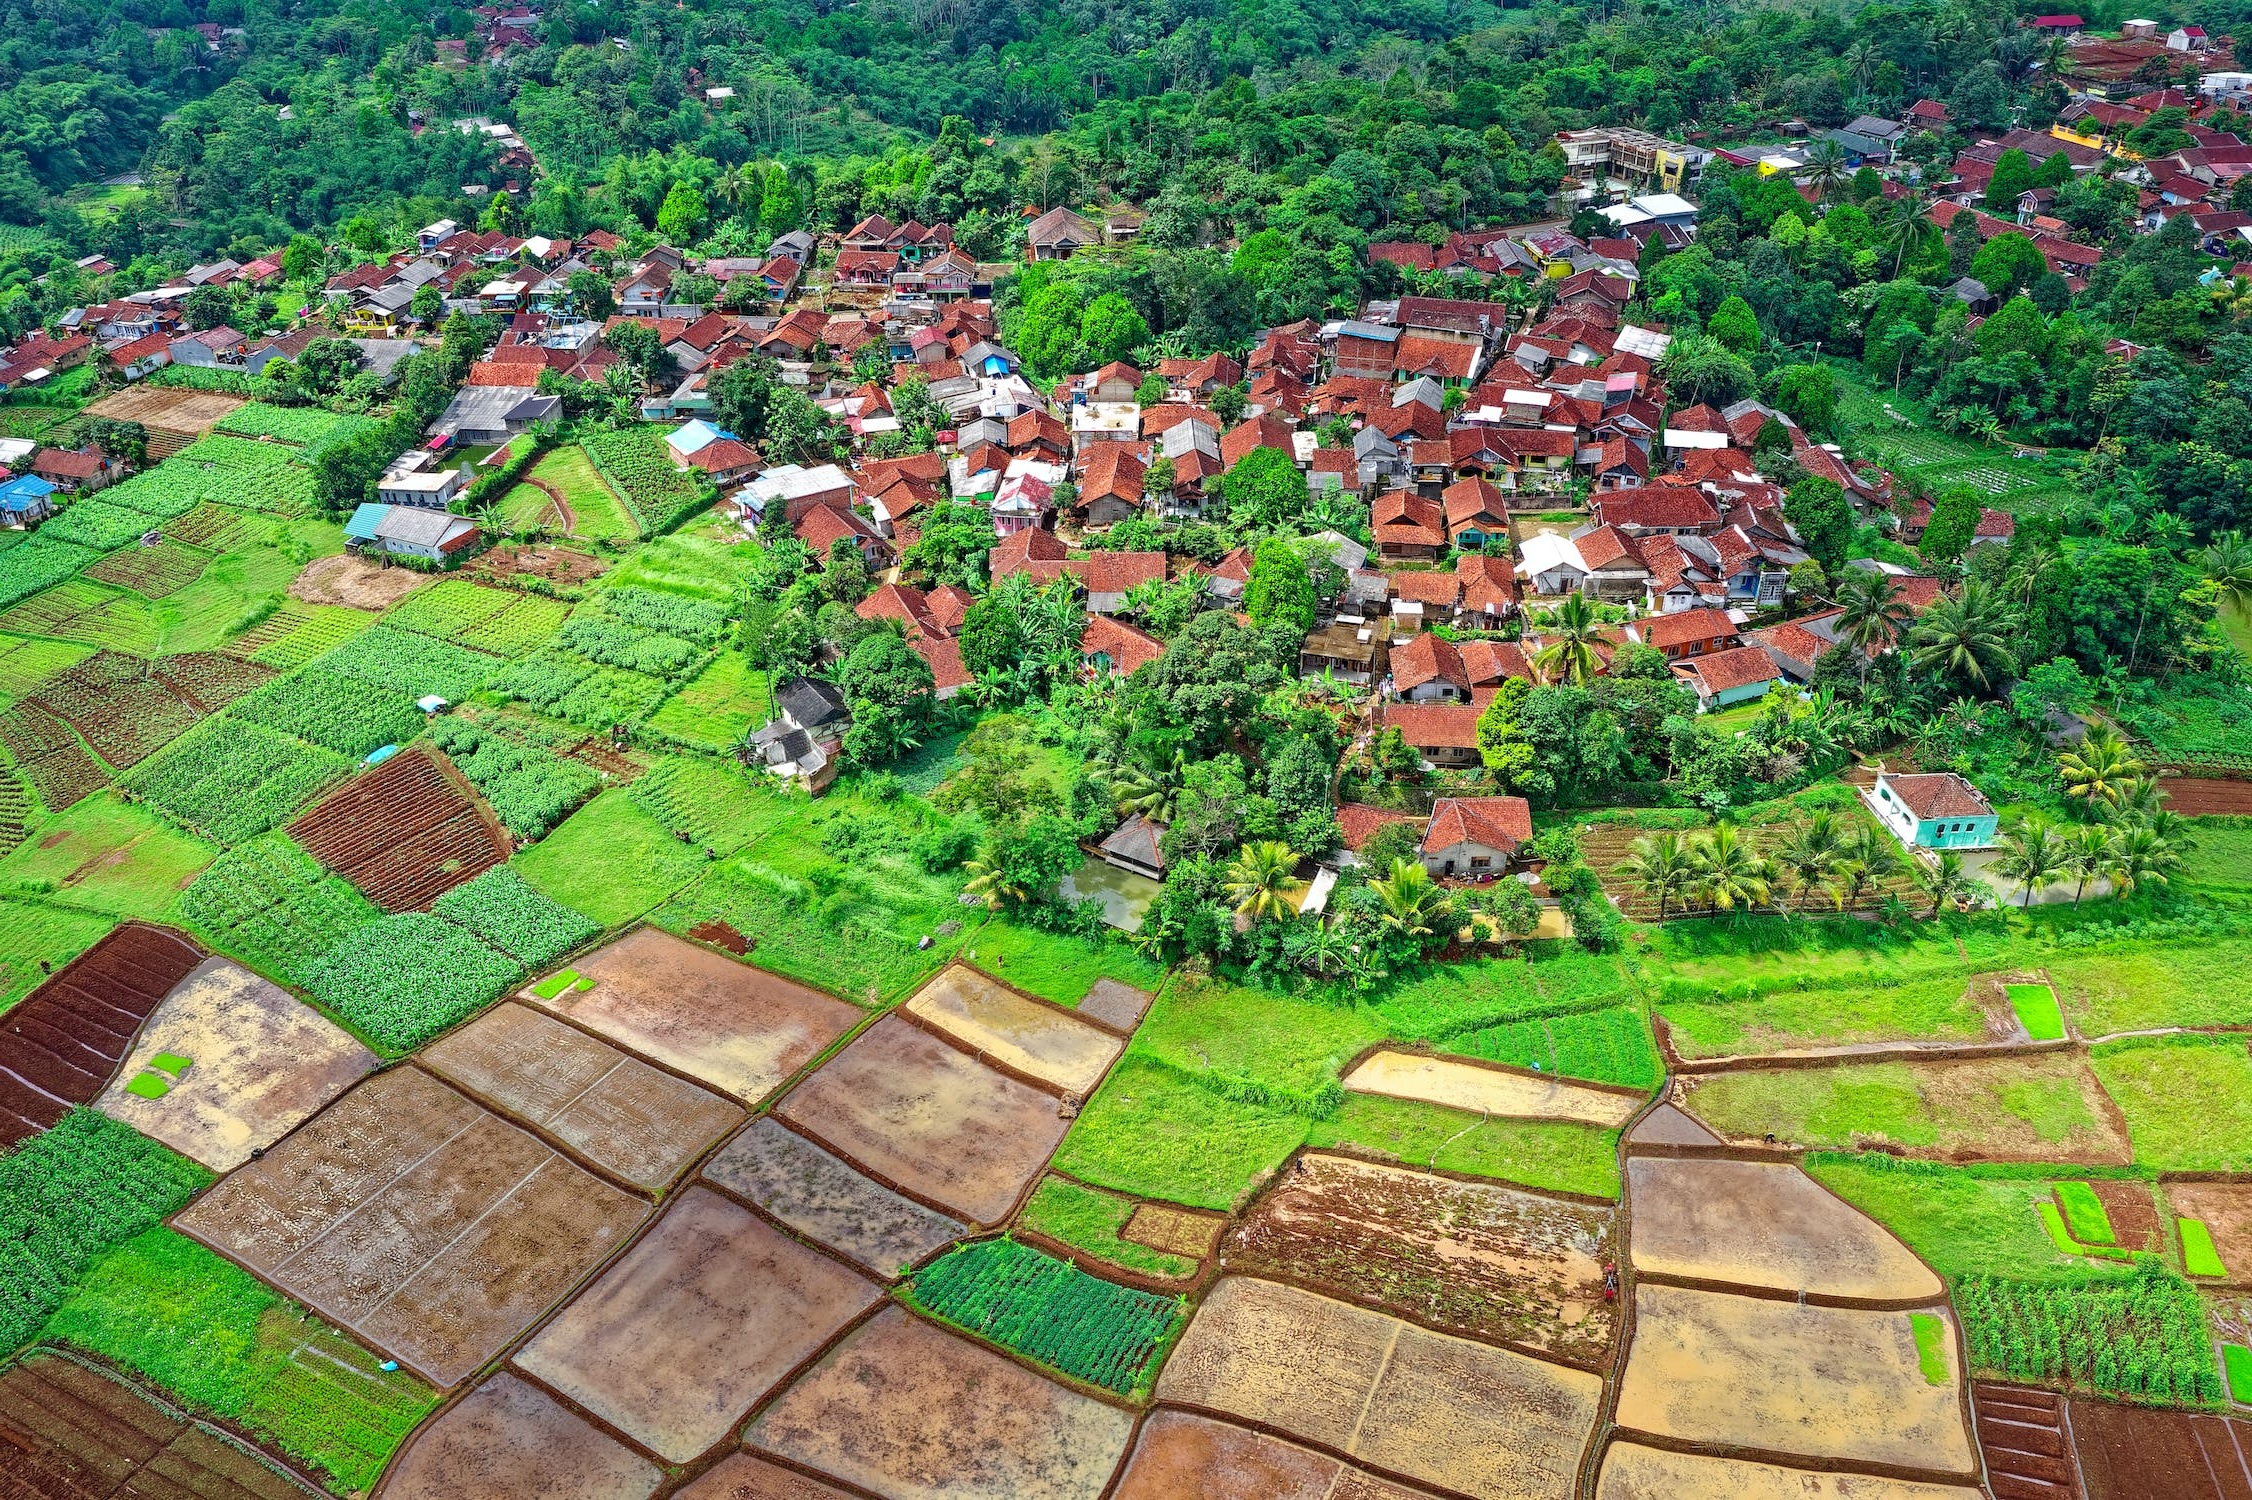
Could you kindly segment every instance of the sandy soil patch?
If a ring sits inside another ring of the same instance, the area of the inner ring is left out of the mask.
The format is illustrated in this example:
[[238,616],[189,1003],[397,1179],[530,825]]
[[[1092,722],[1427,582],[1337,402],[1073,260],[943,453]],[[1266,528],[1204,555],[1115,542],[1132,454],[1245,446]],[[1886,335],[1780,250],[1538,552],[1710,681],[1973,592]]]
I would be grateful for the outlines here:
[[1603,1269],[1612,1257],[1613,1211],[1496,1186],[1468,1183],[1337,1156],[1308,1153],[1297,1172],[1283,1179],[1229,1236],[1226,1263],[1231,1273],[1280,1279],[1462,1335],[1502,1343],[1591,1370],[1607,1366],[1614,1339],[1614,1307],[1603,1300]]
[[1348,1090],[1416,1100],[1507,1118],[1563,1120],[1614,1128],[1624,1125],[1641,1105],[1637,1099],[1624,1095],[1500,1071],[1454,1060],[1387,1051],[1373,1054],[1343,1080]]
[[1160,1376],[1157,1397],[1244,1418],[1429,1483],[1494,1500],[1569,1496],[1601,1394],[1600,1377],[1416,1327],[1378,1313],[1270,1282],[1232,1276],[1218,1283]]
[[967,965],[953,964],[927,984],[906,1004],[908,1010],[966,1047],[1015,1072],[1035,1078],[1082,1099],[1092,1092],[1123,1048],[1123,1041],[1054,1007],[1023,997]]
[[876,1285],[775,1230],[754,1214],[706,1188],[691,1187],[642,1239],[517,1355],[517,1364],[671,1462],[687,1462],[723,1440],[759,1399],[881,1294]]
[[1628,1161],[1634,1265],[1640,1272],[1749,1286],[1865,1299],[1932,1300],[1944,1295],[1940,1279],[1885,1230],[1822,1188],[1793,1164],[1636,1157]]
[[534,1137],[413,1067],[378,1073],[262,1157],[233,1173],[176,1218],[175,1226],[234,1258],[442,1387],[465,1380],[537,1319],[639,1222],[648,1205],[578,1167]]
[[653,1067],[546,1014],[513,1003],[497,1006],[469,1026],[446,1037],[422,1056],[423,1064],[518,1119],[542,1128],[590,1162],[645,1190],[656,1192],[670,1184],[709,1144],[744,1120],[739,1106]]
[[845,1255],[888,1280],[966,1233],[965,1225],[876,1184],[843,1161],[771,1117],[757,1120],[706,1163],[704,1178],[753,1203],[785,1225]]
[[1131,1031],[1141,1022],[1155,998],[1154,994],[1109,978],[1096,981],[1077,1007],[1079,1013],[1121,1031]]
[[1645,1284],[1636,1288],[1636,1328],[1616,1412],[1621,1427],[1654,1435],[1789,1455],[1880,1463],[1945,1474],[1971,1474],[1976,1466],[1959,1407],[1960,1352],[1951,1322],[1945,1325],[1949,1380],[1935,1387],[1921,1373],[1909,1313],[1853,1311]]
[[1137,1245],[1200,1261],[1211,1253],[1227,1224],[1226,1217],[1153,1202],[1143,1202],[1136,1205],[1120,1233],[1121,1238]]
[[2074,1397],[2070,1402],[2070,1420],[2088,1500],[2236,1500],[2252,1491],[2252,1423],[2221,1417],[2132,1407]]
[[227,959],[206,959],[159,1002],[99,1105],[102,1111],[221,1173],[246,1163],[252,1149],[270,1146],[377,1066],[378,1058],[350,1035],[273,984]]
[[761,1100],[859,1020],[862,1014],[852,1005],[645,926],[578,963],[577,973],[595,982],[590,990],[565,989],[551,1002],[525,996],[622,1045],[752,1104]]
[[339,554],[310,561],[290,584],[287,593],[304,602],[382,612],[430,580],[428,575],[351,554]]
[[1660,1103],[1641,1119],[1626,1136],[1629,1146],[1714,1146],[1723,1144],[1717,1135],[1669,1103]]
[[1053,1097],[990,1069],[898,1016],[886,1016],[784,1098],[775,1113],[902,1189],[982,1226],[1005,1220],[1029,1183],[1039,1174],[1068,1127]]
[[2205,1223],[2232,1284],[2252,1283],[2252,1183],[2218,1183],[2169,1182],[2164,1189],[2173,1214]]
[[1614,1444],[1605,1455],[1596,1500],[1982,1500],[1976,1488],[1908,1482],[1860,1475],[1830,1474],[1739,1460],[1669,1452],[1624,1442]]
[[1132,1432],[1129,1414],[1040,1377],[1000,1355],[933,1327],[894,1306],[858,1329],[764,1411],[744,1436],[746,1444],[896,1500],[1096,1500],[1116,1468]]
[[421,1430],[397,1461],[381,1493],[388,1500],[637,1500],[653,1495],[664,1476],[660,1470],[526,1382],[503,1371]]
[[677,1492],[672,1500],[853,1500],[847,1493],[745,1453],[737,1453],[729,1457],[694,1483]]

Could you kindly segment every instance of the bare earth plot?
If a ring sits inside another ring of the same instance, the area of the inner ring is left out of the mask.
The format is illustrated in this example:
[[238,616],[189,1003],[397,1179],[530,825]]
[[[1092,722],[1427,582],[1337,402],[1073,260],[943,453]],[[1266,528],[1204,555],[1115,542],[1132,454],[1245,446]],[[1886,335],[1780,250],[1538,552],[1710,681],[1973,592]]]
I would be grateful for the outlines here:
[[503,1371],[424,1427],[395,1463],[382,1493],[386,1500],[635,1500],[648,1500],[665,1476],[659,1469],[523,1380]]
[[1312,1500],[1416,1500],[1410,1492],[1345,1466],[1336,1459],[1269,1436],[1189,1413],[1160,1411],[1145,1421],[1112,1500]]
[[204,961],[159,1002],[98,1108],[216,1171],[228,1172],[249,1160],[252,1149],[269,1147],[377,1066],[377,1057],[347,1033],[273,984],[230,960],[214,957]]
[[1822,1473],[1741,1460],[1675,1453],[1624,1442],[1614,1444],[1605,1455],[1596,1500],[1982,1500],[1976,1488],[1902,1481],[1871,1476]]
[[2132,1407],[2074,1397],[2069,1402],[2070,1422],[2088,1500],[2236,1500],[2252,1491],[2252,1422],[2210,1415]]
[[896,1015],[882,1018],[777,1105],[776,1114],[901,1189],[980,1225],[995,1225],[1009,1216],[1026,1188],[1036,1178],[1068,1128],[1055,1097],[994,1071]]
[[1079,1013],[1120,1031],[1131,1031],[1141,1022],[1155,998],[1154,994],[1107,977],[1097,980],[1076,1008]]
[[1634,1157],[1627,1163],[1634,1266],[1642,1274],[1871,1300],[1937,1300],[1945,1291],[1938,1277],[1881,1227],[1818,1185],[1794,1164]]
[[246,403],[244,398],[235,395],[173,387],[138,385],[122,389],[87,406],[88,413],[122,422],[136,422],[161,431],[199,436]]
[[2171,1182],[2164,1189],[2174,1214],[2204,1222],[2228,1275],[2227,1284],[2252,1283],[2252,1183],[2207,1183]]
[[833,1155],[770,1117],[761,1117],[729,1143],[704,1168],[705,1179],[747,1200],[791,1229],[845,1255],[883,1278],[894,1278],[903,1267],[918,1264],[968,1231],[965,1225],[875,1183]]
[[1642,1101],[1631,1095],[1527,1076],[1449,1059],[1386,1051],[1373,1054],[1343,1080],[1347,1090],[1415,1100],[1507,1118],[1563,1120],[1617,1129],[1634,1116]]
[[566,988],[551,1000],[530,999],[615,1042],[748,1103],[760,1101],[862,1018],[862,1013],[849,1004],[650,927],[640,928],[577,964],[577,973],[594,982],[591,989]]
[[676,1493],[672,1500],[854,1500],[845,1492],[747,1454],[735,1453],[693,1483]]
[[859,1328],[765,1410],[745,1434],[745,1446],[781,1457],[895,1500],[1097,1500],[1124,1452],[1133,1426],[1130,1414],[1041,1377],[996,1353],[944,1332],[893,1306]]
[[1082,1098],[1092,1092],[1125,1045],[1122,1040],[1081,1020],[1062,1008],[1028,999],[967,965],[954,963],[925,985],[907,1004],[906,1009],[967,1048],[1001,1066]]
[[1988,1480],[1998,1500],[2080,1500],[2083,1494],[2072,1439],[2066,1429],[2066,1396],[2047,1390],[1983,1382],[1972,1387],[1974,1417]]
[[592,1164],[645,1191],[661,1192],[710,1144],[745,1118],[741,1107],[649,1065],[544,1013],[506,1002],[432,1047],[421,1058],[424,1065],[502,1112],[541,1129]]
[[1729,1446],[1758,1453],[1888,1465],[1938,1475],[1972,1475],[1976,1467],[1960,1410],[1961,1355],[1951,1321],[1944,1323],[1948,1381],[1932,1386],[1921,1373],[1909,1312],[1853,1311],[1644,1283],[1636,1288],[1636,1329],[1617,1404],[1620,1427],[1662,1438]]
[[363,1083],[259,1160],[237,1171],[178,1216],[176,1226],[231,1257],[444,1388],[458,1383],[495,1356],[616,1246],[648,1210],[644,1202],[581,1169],[540,1141],[415,1068],[402,1066]]
[[517,1364],[673,1463],[693,1459],[726,1438],[759,1399],[882,1295],[875,1284],[776,1230],[747,1210],[709,1190],[692,1186],[639,1242],[517,1355]]
[[1602,1370],[1609,1361],[1615,1329],[1613,1307],[1603,1299],[1603,1269],[1612,1256],[1613,1210],[1318,1153],[1308,1153],[1297,1171],[1267,1193],[1229,1238],[1227,1265],[1232,1273],[1287,1282],[1471,1338],[1496,1342],[1584,1368]]
[[1219,1281],[1166,1366],[1157,1388],[1158,1400],[1262,1424],[1383,1469],[1487,1500],[1564,1500],[1573,1493],[1576,1468],[1597,1414],[1600,1377],[1420,1328],[1371,1311],[1278,1284],[1232,1276]]
[[388,567],[376,561],[351,554],[339,554],[310,561],[290,584],[288,594],[307,603],[350,607],[372,611],[383,611],[428,581],[428,576],[403,567]]
[[176,934],[135,922],[117,927],[38,986],[0,1019],[0,1150],[52,1127],[73,1105],[90,1103],[100,1095],[143,1023],[162,998],[206,957],[201,950]]

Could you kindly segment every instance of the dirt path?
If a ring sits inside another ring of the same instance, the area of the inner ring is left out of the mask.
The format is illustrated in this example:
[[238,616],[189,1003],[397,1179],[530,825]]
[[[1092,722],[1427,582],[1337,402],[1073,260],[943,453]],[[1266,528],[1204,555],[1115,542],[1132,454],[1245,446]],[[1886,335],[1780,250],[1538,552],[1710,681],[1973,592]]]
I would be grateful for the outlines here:
[[568,534],[575,530],[575,517],[557,489],[546,481],[527,475],[521,481],[539,490],[547,496],[561,519],[561,529]]

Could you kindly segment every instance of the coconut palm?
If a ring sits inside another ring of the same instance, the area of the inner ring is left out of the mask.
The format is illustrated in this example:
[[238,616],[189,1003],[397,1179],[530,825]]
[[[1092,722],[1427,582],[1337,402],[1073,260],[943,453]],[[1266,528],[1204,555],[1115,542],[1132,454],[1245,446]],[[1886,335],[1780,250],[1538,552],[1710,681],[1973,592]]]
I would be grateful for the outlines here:
[[1910,633],[1911,661],[1917,670],[1937,676],[1969,681],[1987,689],[2016,668],[2009,640],[2017,620],[2004,601],[1979,579],[1966,582],[1959,596],[1941,595],[1926,611]]
[[1433,881],[1424,866],[1414,860],[1394,860],[1387,875],[1369,882],[1381,905],[1380,924],[1419,942],[1431,936],[1445,920],[1449,904],[1446,892]]
[[964,867],[973,877],[964,885],[965,894],[982,899],[989,910],[1000,911],[1007,903],[1026,904],[1030,898],[1029,890],[1013,881],[991,846],[980,856],[964,862]]
[[2111,725],[2099,723],[2093,726],[2076,746],[2060,751],[2056,761],[2068,795],[2093,805],[2116,806],[2134,783],[2143,777],[2148,767],[2134,755],[2126,739]]
[[2116,891],[2123,895],[2147,885],[2163,887],[2169,883],[2170,874],[2181,864],[2181,854],[2174,844],[2152,827],[2140,826],[2125,829],[2115,836],[2111,861],[2108,867]]
[[[1843,839],[1834,813],[1819,809],[1793,828],[1773,854],[1773,862],[1788,886],[1803,903],[1812,891],[1830,885],[1844,862]],[[1833,889],[1833,900],[1842,908],[1843,896]],[[1778,906],[1787,914],[1788,906]]]
[[1114,779],[1117,811],[1122,815],[1138,814],[1153,822],[1169,824],[1173,820],[1185,782],[1186,768],[1185,753],[1177,749],[1170,763],[1154,772],[1136,764],[1122,768]]
[[1945,906],[1967,907],[1978,894],[1979,884],[1965,869],[1960,854],[1943,850],[1934,862],[1927,864],[1919,862],[1914,867],[1913,878],[1917,891],[1929,902],[1929,915],[1936,916]]
[[1929,216],[1929,204],[1913,195],[1896,200],[1880,222],[1878,236],[1881,247],[1891,252],[1894,259],[1892,274],[1897,279],[1907,259],[1923,250],[1941,233]]
[[1840,905],[1857,907],[1863,894],[1871,885],[1880,885],[1901,872],[1902,860],[1896,842],[1881,829],[1865,823],[1842,842],[1839,874],[1846,886]]
[[1234,903],[1237,914],[1255,921],[1290,915],[1295,909],[1292,896],[1300,884],[1294,873],[1301,856],[1282,841],[1266,840],[1245,845],[1223,872],[1223,889]]
[[1716,910],[1733,911],[1768,901],[1770,889],[1770,865],[1734,824],[1719,824],[1694,845],[1698,888]]
[[1320,978],[1332,978],[1344,973],[1350,956],[1350,940],[1342,929],[1312,918],[1294,924],[1286,934],[1284,944],[1286,954],[1303,968]]
[[1881,573],[1850,568],[1845,570],[1833,593],[1833,602],[1839,609],[1834,623],[1838,638],[1857,649],[1860,677],[1866,679],[1870,656],[1888,649],[1907,632],[1913,620],[1913,610],[1901,599],[1898,587],[1890,577]]
[[2020,885],[2022,892],[2021,909],[2028,908],[2033,894],[2058,882],[2071,867],[2069,854],[2064,841],[2046,820],[2033,819],[2003,833],[2004,852],[1996,859],[1994,867],[1998,873]]
[[1827,202],[1834,198],[1838,189],[1850,176],[1845,148],[1835,140],[1823,139],[1814,144],[1807,155],[1807,172],[1810,185],[1815,187],[1820,201]]
[[1684,897],[1696,888],[1699,877],[1699,866],[1694,851],[1675,834],[1669,832],[1635,840],[1629,857],[1614,867],[1616,873],[1632,881],[1644,895],[1656,901],[1659,921],[1665,921],[1669,901]]
[[2234,531],[2218,536],[2201,554],[2199,560],[2204,579],[2214,587],[2220,609],[2246,624],[2252,624],[2252,537],[2243,532]]
[[1601,672],[1601,660],[1593,645],[1600,620],[1593,604],[1581,593],[1566,596],[1550,621],[1540,627],[1540,633],[1551,638],[1535,655],[1532,664],[1544,682],[1582,683]]
[[2093,879],[2108,872],[2115,856],[2117,836],[2112,828],[2101,824],[2088,824],[2069,831],[2064,838],[2068,870],[2076,882],[2074,906],[2080,905],[2087,885]]

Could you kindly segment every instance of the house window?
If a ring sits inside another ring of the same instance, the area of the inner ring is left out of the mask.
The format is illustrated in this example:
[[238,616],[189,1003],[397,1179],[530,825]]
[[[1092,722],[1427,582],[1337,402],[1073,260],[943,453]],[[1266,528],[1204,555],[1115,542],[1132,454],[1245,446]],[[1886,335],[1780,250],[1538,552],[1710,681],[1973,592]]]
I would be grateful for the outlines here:
[[1470,859],[1470,869],[1479,870],[1489,868],[1491,864],[1490,857],[1478,856]]

